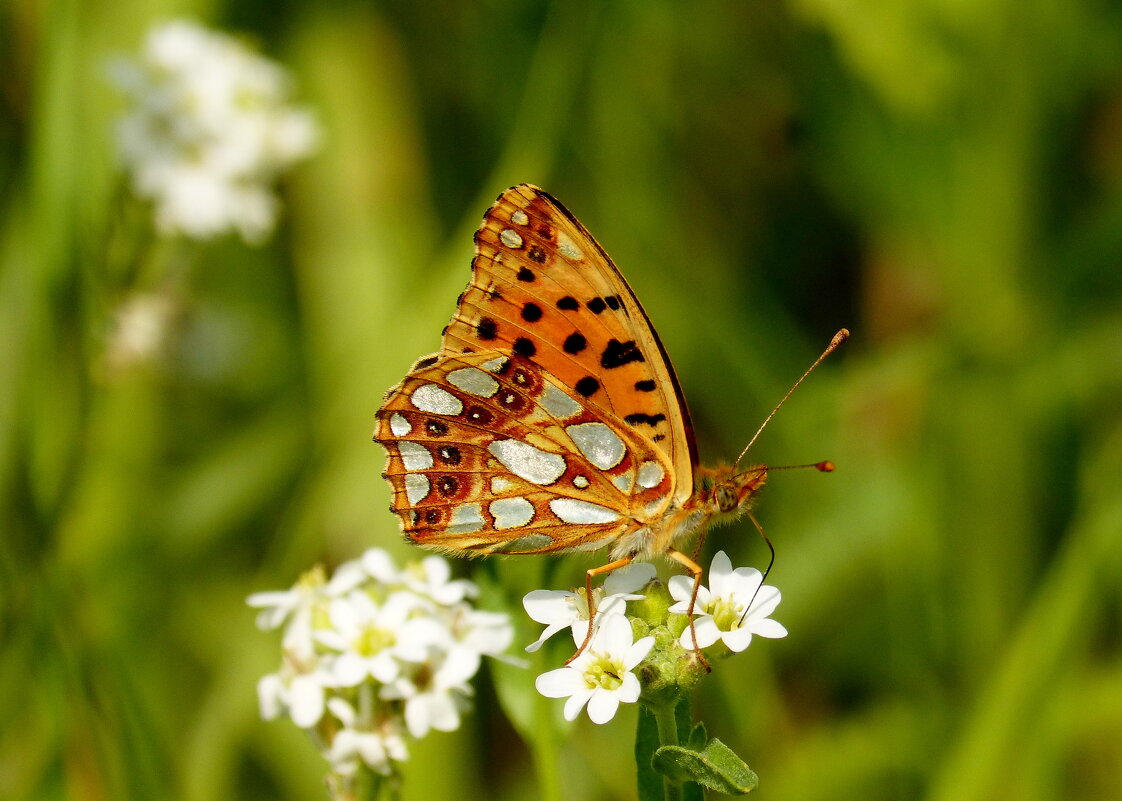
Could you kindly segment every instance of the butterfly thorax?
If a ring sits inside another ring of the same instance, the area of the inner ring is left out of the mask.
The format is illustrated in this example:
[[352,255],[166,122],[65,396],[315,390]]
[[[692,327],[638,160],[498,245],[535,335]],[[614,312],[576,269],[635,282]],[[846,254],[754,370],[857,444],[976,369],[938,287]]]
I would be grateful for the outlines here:
[[650,521],[631,534],[623,536],[614,546],[611,553],[613,560],[633,554],[642,560],[665,553],[667,549],[713,526],[731,522],[749,510],[756,495],[767,479],[767,466],[757,466],[738,472],[732,466],[722,465],[716,468],[696,468],[694,490],[682,505],[673,504],[656,520]]

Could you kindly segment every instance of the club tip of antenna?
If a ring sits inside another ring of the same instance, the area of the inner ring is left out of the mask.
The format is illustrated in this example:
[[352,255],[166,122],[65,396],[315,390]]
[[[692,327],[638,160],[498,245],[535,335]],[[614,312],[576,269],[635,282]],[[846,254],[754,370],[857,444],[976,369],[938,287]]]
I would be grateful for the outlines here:
[[833,462],[829,461],[823,461],[818,463],[813,466],[821,472],[825,472],[827,473],[835,471],[835,466]]
[[841,328],[834,336],[831,341],[829,348],[831,350],[839,346],[849,338],[850,334],[849,330],[845,328]]

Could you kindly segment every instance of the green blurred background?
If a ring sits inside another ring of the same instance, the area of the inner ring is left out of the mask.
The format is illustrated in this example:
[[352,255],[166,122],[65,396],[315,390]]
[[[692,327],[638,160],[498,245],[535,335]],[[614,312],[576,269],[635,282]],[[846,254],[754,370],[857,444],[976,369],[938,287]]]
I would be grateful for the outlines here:
[[[785,594],[776,616],[792,633],[716,666],[694,711],[759,772],[765,799],[1105,799],[1122,787],[1122,547],[1122,7],[1092,0],[621,2],[207,3],[4,0],[0,23],[0,799],[306,799],[323,797],[321,757],[290,723],[258,721],[254,681],[279,661],[277,638],[254,629],[247,593],[286,586],[316,560],[332,565],[379,544],[404,557],[371,429],[380,397],[418,356],[431,352],[468,276],[472,232],[490,201],[507,185],[531,180],[566,202],[614,256],[657,325],[690,400],[705,461],[734,458],[772,404],[843,324],[854,336],[794,397],[754,448],[753,459],[778,465],[833,458],[836,474],[776,473],[757,510],[779,552],[772,580]],[[286,214],[271,244],[253,250],[232,239],[196,248],[135,242],[144,217],[123,200],[110,129],[122,103],[102,76],[110,55],[136,51],[149,24],[180,15],[257,38],[263,52],[289,66],[324,130],[322,151],[285,181]],[[484,678],[463,729],[418,743],[406,768],[406,798],[538,798],[531,759]],[[154,263],[172,266],[177,309],[174,338],[156,363],[124,370],[106,368],[107,334],[123,285],[143,285]],[[603,729],[581,721],[561,753],[565,799],[632,798],[631,710]],[[501,583],[511,603],[542,579],[544,559],[458,564]],[[748,524],[712,536],[740,564],[767,561]],[[586,561],[558,560],[548,587],[578,582]]]

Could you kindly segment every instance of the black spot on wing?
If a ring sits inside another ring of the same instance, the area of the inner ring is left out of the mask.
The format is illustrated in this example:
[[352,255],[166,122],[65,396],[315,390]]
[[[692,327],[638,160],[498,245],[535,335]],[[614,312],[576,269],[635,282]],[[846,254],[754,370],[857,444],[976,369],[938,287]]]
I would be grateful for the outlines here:
[[480,319],[476,326],[476,333],[479,338],[485,340],[493,340],[497,338],[498,334],[498,324],[493,318],[485,317]]
[[528,322],[537,322],[543,316],[543,312],[541,308],[538,304],[531,302],[527,302],[523,307],[521,311],[522,318]]
[[644,357],[634,341],[621,342],[615,339],[611,339],[601,355],[601,366],[607,369],[617,368],[634,361],[645,361]]
[[588,397],[596,393],[600,388],[600,384],[598,380],[591,376],[587,376],[577,381],[574,388],[581,396]]
[[607,306],[606,302],[601,297],[595,297],[587,302],[586,307],[595,314],[599,314],[603,312]]
[[575,332],[567,337],[563,345],[564,352],[574,355],[581,352],[587,348],[587,340],[581,333]]
[[532,282],[536,280],[536,276],[534,272],[527,268],[523,267],[517,272],[517,279],[524,282]]
[[536,347],[530,339],[523,337],[519,337],[513,344],[513,352],[517,354],[528,358],[533,357],[536,353]]
[[637,391],[648,392],[653,392],[656,388],[656,382],[653,380],[647,379],[649,380],[642,380],[635,382],[634,386]]
[[563,310],[574,311],[580,309],[580,302],[571,296],[565,296],[558,300],[556,304],[557,308]]
[[547,255],[541,247],[534,245],[529,250],[527,253],[528,258],[533,261],[540,264],[546,262]]
[[624,418],[625,422],[633,426],[641,424],[645,424],[653,427],[666,419],[665,415],[661,413],[651,415],[644,413],[634,413],[628,415]]

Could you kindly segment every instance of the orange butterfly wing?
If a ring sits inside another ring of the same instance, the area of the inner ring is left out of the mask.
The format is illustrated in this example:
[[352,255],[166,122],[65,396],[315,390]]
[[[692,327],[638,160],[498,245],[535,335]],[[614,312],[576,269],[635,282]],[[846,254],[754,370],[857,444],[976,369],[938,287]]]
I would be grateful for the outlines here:
[[598,548],[637,530],[692,495],[696,448],[688,412],[670,361],[633,292],[595,239],[559,202],[538,188],[523,184],[505,191],[488,211],[477,234],[471,283],[461,296],[438,355],[419,360],[404,381],[386,396],[375,437],[390,452],[386,474],[394,488],[394,505],[408,537],[419,544],[450,551],[523,553]]
[[443,348],[446,353],[486,349],[529,351],[534,360],[597,407],[637,429],[656,443],[670,460],[679,483],[679,500],[684,501],[693,492],[692,473],[698,462],[692,426],[685,400],[670,360],[636,296],[605,251],[581,223],[555,198],[535,186],[523,184],[504,191],[487,213],[477,235],[472,281],[459,300],[457,313],[444,333]]

